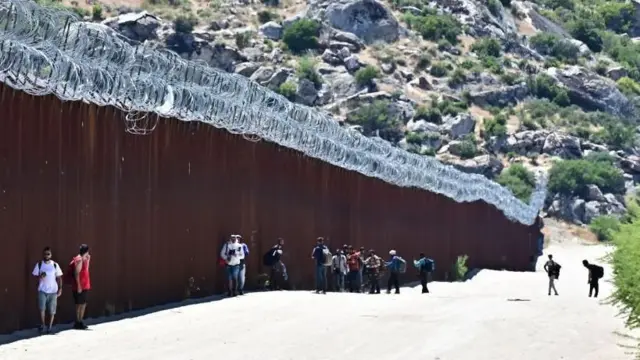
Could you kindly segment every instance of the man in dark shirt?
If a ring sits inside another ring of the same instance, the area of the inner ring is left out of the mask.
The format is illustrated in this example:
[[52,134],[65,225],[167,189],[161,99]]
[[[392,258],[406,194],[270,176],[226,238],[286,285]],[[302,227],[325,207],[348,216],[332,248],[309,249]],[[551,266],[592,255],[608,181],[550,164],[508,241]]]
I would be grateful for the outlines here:
[[324,244],[324,240],[322,237],[318,237],[317,240],[316,245],[313,249],[311,256],[315,261],[316,277],[316,293],[321,293],[326,294],[326,275],[325,258],[327,255],[327,248]]
[[587,260],[583,260],[583,264],[588,270],[589,298],[593,295],[596,299],[598,297],[599,289],[599,280],[602,275],[602,268],[595,264],[590,264]]
[[269,286],[271,290],[281,290],[281,282],[283,279],[283,264],[281,261],[283,251],[284,239],[278,237],[278,243],[271,248],[271,255],[273,259],[273,265],[271,266],[270,277],[270,281]]

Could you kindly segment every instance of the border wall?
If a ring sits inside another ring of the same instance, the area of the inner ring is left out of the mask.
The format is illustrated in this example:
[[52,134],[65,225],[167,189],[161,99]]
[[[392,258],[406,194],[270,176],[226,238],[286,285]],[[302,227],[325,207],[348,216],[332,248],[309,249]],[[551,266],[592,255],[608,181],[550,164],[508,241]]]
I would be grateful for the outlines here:
[[[45,246],[52,246],[54,258],[64,268],[81,242],[92,246],[92,292],[87,316],[101,316],[223,292],[223,270],[216,265],[221,242],[231,233],[241,233],[252,251],[248,260],[247,287],[253,286],[262,270],[261,257],[279,236],[286,240],[284,259],[292,285],[299,289],[312,287],[314,274],[310,253],[316,237],[324,236],[332,249],[345,243],[375,249],[384,256],[392,247],[409,261],[423,251],[436,260],[436,279],[444,279],[458,255],[467,254],[469,267],[527,271],[538,229],[508,220],[498,209],[483,202],[458,203],[443,196],[416,189],[402,188],[321,162],[264,141],[254,142],[204,124],[162,118],[150,136],[126,134],[124,116],[119,110],[76,102],[62,102],[53,96],[33,97],[0,84],[0,262],[5,270],[0,272],[0,334],[31,327],[37,323],[36,293],[37,281],[29,275]],[[68,288],[59,301],[59,322],[71,320],[73,308]],[[404,281],[415,280],[412,270],[407,271]]]

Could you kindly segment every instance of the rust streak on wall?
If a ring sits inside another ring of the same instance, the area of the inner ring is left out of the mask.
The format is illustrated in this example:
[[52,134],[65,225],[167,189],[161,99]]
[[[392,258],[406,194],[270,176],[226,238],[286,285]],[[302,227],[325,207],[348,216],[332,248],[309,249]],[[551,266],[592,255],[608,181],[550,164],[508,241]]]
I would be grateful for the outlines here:
[[[215,266],[222,241],[231,233],[242,233],[251,248],[247,278],[250,286],[262,270],[261,257],[279,236],[286,239],[285,258],[293,285],[300,289],[313,284],[313,268],[309,255],[317,235],[326,237],[332,249],[345,243],[377,249],[383,255],[392,247],[409,260],[424,252],[436,260],[437,278],[443,279],[458,255],[469,254],[469,266],[526,271],[532,251],[535,229],[507,220],[500,211],[482,202],[459,204],[445,197],[420,190],[398,187],[323,163],[265,141],[255,143],[207,125],[163,119],[149,137],[126,134],[123,114],[114,108],[101,108],[79,102],[62,102],[53,97],[33,97],[0,85],[0,237],[2,241],[0,283],[0,333],[36,325],[36,281],[29,275],[44,246],[52,246],[55,258],[64,269],[80,243],[89,243],[93,253],[90,316],[110,314],[185,299],[190,277],[199,291],[192,289],[191,297],[223,292],[221,269]],[[69,320],[73,309],[67,288],[60,302],[60,321]],[[415,280],[409,271],[404,280]]]

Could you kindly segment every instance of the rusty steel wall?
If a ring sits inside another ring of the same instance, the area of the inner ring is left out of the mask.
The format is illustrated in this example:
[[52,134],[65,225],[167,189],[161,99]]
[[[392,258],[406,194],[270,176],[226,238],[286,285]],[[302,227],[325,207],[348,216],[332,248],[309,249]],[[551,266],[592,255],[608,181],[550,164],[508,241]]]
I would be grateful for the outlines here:
[[[469,267],[526,270],[534,247],[535,229],[507,220],[500,211],[482,202],[460,204],[442,196],[415,189],[401,188],[305,157],[296,152],[262,141],[254,143],[207,125],[162,119],[151,136],[127,135],[122,113],[112,108],[101,108],[78,102],[61,102],[53,97],[32,97],[0,85],[0,265],[0,333],[36,325],[36,281],[29,275],[44,246],[50,245],[63,270],[81,242],[92,246],[92,290],[88,316],[106,315],[223,291],[223,273],[216,265],[221,244],[230,233],[242,233],[251,249],[246,280],[251,287],[261,270],[261,256],[280,236],[286,239],[284,259],[293,285],[301,289],[313,285],[313,267],[309,254],[317,236],[325,236],[332,249],[345,243],[377,249],[383,256],[392,247],[409,261],[423,251],[436,260],[437,278],[444,278],[458,255],[469,254]],[[61,321],[71,320],[72,303],[68,289],[59,302]],[[404,280],[415,280],[413,271],[408,271]],[[190,278],[195,282],[188,294]]]

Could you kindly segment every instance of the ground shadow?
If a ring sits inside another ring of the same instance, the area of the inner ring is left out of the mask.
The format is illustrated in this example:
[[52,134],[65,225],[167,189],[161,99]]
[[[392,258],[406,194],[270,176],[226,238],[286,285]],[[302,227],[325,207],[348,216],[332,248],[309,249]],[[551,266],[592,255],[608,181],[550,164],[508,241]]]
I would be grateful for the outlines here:
[[[89,318],[84,322],[89,326],[127,319],[131,319],[157,312],[185,306],[213,302],[230,298],[225,295],[215,295],[206,297],[190,299],[182,301],[160,305],[143,309],[120,313],[115,315],[95,318]],[[59,333],[67,331],[80,331],[72,329],[72,323],[66,324],[58,324],[54,326],[52,334],[48,335],[40,335],[37,328],[20,330],[10,334],[0,335],[0,346],[23,340],[41,336],[54,336]],[[91,331],[90,327],[87,331]]]

